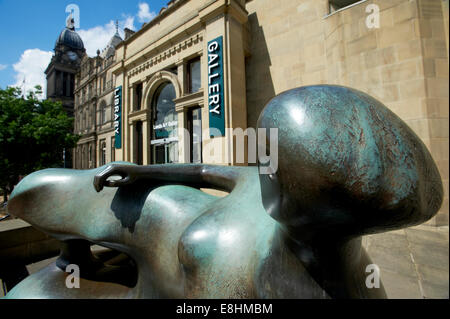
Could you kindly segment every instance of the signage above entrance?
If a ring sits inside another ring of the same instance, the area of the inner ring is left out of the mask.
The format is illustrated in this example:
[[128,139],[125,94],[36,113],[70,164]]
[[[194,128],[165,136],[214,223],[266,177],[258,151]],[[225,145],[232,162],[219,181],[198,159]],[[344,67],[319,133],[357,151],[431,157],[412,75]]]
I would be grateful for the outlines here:
[[120,86],[115,89],[114,94],[114,121],[115,139],[115,143],[114,147],[117,149],[121,149],[122,145],[121,130],[121,123],[122,101],[122,86]]
[[225,136],[225,116],[224,89],[223,68],[224,70],[223,61],[223,37],[221,36],[208,42],[208,61],[207,65],[208,69],[208,95],[209,115],[210,137],[221,136]]

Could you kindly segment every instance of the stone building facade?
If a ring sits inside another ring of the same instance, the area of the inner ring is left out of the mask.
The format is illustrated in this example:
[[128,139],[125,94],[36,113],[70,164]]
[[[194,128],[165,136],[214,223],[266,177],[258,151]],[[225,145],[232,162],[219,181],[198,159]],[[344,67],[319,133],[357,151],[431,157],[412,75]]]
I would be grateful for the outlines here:
[[[296,86],[315,84],[335,84],[349,86],[368,93],[381,101],[408,124],[428,147],[440,171],[444,186],[445,199],[441,211],[430,223],[437,225],[448,225],[449,154],[448,123],[449,106],[448,13],[448,0],[398,0],[336,1],[300,0],[284,1],[280,6],[279,1],[254,0],[245,2],[248,15],[248,26],[251,36],[250,48],[251,55],[246,62],[248,125],[253,126],[262,107],[273,95]],[[379,27],[368,28],[366,23],[374,4],[379,10]],[[333,12],[330,3],[350,5]]]
[[[448,225],[448,24],[448,0],[358,0],[173,0],[151,21],[116,47],[115,59],[109,69],[114,78],[116,111],[114,115],[115,139],[120,141],[113,158],[140,164],[201,162],[228,165],[241,165],[236,157],[236,137],[226,128],[253,128],[264,105],[274,96],[286,90],[300,86],[318,84],[335,84],[353,87],[377,98],[403,119],[417,134],[429,149],[437,164],[444,182],[445,198],[441,211],[430,223],[436,225]],[[210,153],[212,144],[223,151],[218,154]],[[211,134],[211,128],[218,130],[217,134]],[[218,116],[214,118],[211,114],[215,110]]]
[[[70,15],[66,23],[66,27],[59,35],[55,44],[54,54],[45,72],[47,83],[47,90],[46,95],[49,100],[61,102],[64,109],[70,117],[74,117],[74,101],[75,79],[75,75],[79,69],[82,60],[86,55],[86,51],[81,37],[75,32],[74,21]],[[72,150],[64,150],[62,157],[63,167],[68,168],[73,167],[72,159],[73,155]]]
[[73,116],[74,104],[75,75],[80,67],[81,61],[86,54],[83,42],[80,37],[76,32],[72,21],[68,21],[66,28],[61,32],[55,44],[54,52],[55,52],[45,72],[47,83],[47,98],[51,100],[56,100],[61,102],[64,108],[70,116]]
[[113,113],[113,107],[114,98],[113,94],[114,88],[114,77],[110,70],[110,66],[114,63],[115,46],[119,44],[122,40],[117,31],[106,47],[102,52],[98,51],[97,56],[92,58],[85,55],[81,62],[80,67],[75,77],[75,118],[74,131],[81,136],[75,149],[74,154],[74,168],[79,169],[88,169],[98,167],[115,160],[114,142]]

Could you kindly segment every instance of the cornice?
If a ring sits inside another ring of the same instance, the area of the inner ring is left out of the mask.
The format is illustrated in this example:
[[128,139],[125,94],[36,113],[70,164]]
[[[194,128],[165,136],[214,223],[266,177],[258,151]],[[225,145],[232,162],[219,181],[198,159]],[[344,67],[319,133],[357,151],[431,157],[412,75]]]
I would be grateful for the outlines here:
[[158,64],[168,58],[187,49],[189,47],[195,44],[203,42],[203,36],[202,31],[193,36],[172,46],[168,49],[158,54],[144,62],[141,63],[137,66],[131,69],[127,74],[130,77],[140,73]]
[[190,107],[197,106],[202,106],[204,103],[204,92],[201,88],[198,92],[182,96],[182,97],[173,100],[175,104],[176,113],[177,112],[182,112],[186,109]]

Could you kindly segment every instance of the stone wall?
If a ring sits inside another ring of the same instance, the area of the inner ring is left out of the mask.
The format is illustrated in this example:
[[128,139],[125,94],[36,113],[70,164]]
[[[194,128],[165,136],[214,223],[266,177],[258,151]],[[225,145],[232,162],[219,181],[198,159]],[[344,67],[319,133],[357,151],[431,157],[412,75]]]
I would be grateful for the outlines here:
[[[367,0],[329,15],[328,0],[291,0],[287,1],[247,0],[246,8],[249,14],[250,54],[246,61],[248,122],[248,127],[255,127],[260,112],[270,98],[286,90],[299,86],[317,84],[335,84],[349,86],[365,92],[380,100],[407,123],[424,142],[432,154],[440,170],[445,190],[445,199],[441,211],[430,223],[436,225],[448,225],[448,157],[448,107],[449,103],[448,76],[448,1],[426,0]],[[366,21],[374,11],[366,12],[366,8],[374,3],[379,9],[379,28],[367,28]]]

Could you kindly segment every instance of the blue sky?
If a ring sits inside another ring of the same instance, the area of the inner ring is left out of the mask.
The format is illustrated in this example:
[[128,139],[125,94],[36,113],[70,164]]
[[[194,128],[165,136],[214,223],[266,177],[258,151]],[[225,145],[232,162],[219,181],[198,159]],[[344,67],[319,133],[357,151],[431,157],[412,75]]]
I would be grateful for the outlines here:
[[0,51],[0,88],[5,88],[12,85],[22,85],[25,78],[25,89],[29,89],[38,84],[45,84],[45,76],[43,72],[51,58],[56,40],[60,32],[64,29],[67,16],[66,7],[71,4],[76,4],[80,10],[80,29],[77,29],[84,42],[89,55],[95,55],[96,50],[103,48],[115,32],[115,20],[119,20],[119,26],[122,30],[125,26],[135,30],[139,30],[143,23],[151,20],[167,4],[168,0],[120,0],[41,0],[37,1],[27,0],[0,0],[0,28],[2,39],[2,45]]

